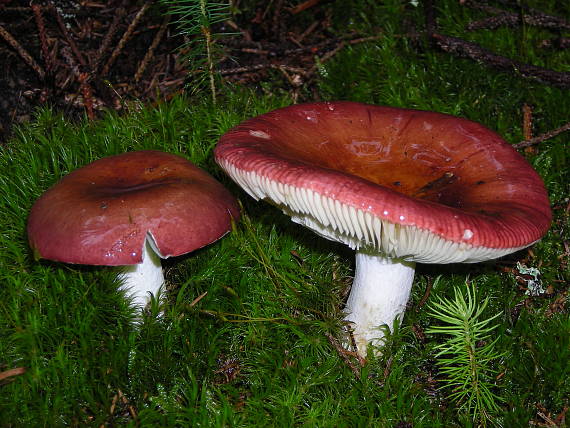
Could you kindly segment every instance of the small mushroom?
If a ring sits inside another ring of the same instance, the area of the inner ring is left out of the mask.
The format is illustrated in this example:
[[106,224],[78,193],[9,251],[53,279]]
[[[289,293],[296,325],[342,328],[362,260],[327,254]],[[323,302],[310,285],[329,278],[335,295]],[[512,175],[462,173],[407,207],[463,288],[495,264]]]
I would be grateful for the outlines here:
[[124,288],[128,290],[135,305],[144,306],[150,293],[156,294],[164,280],[160,259],[182,255],[207,245],[217,240],[230,230],[232,220],[240,216],[235,198],[218,182],[208,174],[182,157],[157,151],[136,151],[100,159],[70,173],[41,196],[32,207],[27,226],[29,242],[36,257],[66,263],[125,267],[120,275]]
[[529,246],[541,238],[548,228],[551,220],[549,201],[540,177],[519,154],[494,132],[475,122],[439,113],[369,105],[351,102],[324,102],[297,105],[276,110],[245,121],[222,136],[214,151],[216,162],[254,199],[263,199],[277,206],[296,221],[328,239],[344,243],[356,250],[356,269],[352,289],[345,308],[347,321],[353,323],[353,332],[359,354],[365,356],[368,343],[381,344],[382,336],[379,326],[386,324],[391,328],[395,319],[402,319],[409,297],[416,263],[472,263],[497,258]]

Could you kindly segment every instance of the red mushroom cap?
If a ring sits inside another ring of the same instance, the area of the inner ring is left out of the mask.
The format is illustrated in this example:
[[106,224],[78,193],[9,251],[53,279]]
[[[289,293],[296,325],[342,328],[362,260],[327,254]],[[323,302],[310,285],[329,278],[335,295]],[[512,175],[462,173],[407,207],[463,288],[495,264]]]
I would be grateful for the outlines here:
[[234,180],[256,199],[266,199],[280,207],[297,221],[328,237],[352,246],[420,262],[476,262],[501,256],[533,244],[547,231],[551,220],[549,202],[542,180],[526,161],[496,133],[475,122],[440,113],[376,106],[350,102],[324,102],[290,106],[247,120],[222,136],[214,152],[216,160]]
[[142,252],[147,236],[151,236],[151,243],[162,258],[181,255],[214,242],[230,230],[232,220],[240,216],[235,198],[224,187],[208,174],[182,157],[157,151],[139,151],[103,158],[72,172],[43,194],[32,207],[28,222],[28,234],[30,245],[38,257],[69,263],[118,266],[142,263]]

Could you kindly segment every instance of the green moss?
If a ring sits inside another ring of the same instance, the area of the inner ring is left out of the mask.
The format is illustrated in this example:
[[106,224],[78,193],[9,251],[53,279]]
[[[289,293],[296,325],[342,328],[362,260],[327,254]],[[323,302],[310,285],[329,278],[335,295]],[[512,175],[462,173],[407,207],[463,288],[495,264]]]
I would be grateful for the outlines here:
[[[544,179],[555,211],[552,229],[531,251],[521,251],[502,262],[467,266],[419,266],[409,309],[402,325],[390,338],[384,355],[368,362],[358,379],[329,342],[326,335],[340,336],[342,296],[351,280],[353,254],[342,246],[323,240],[294,224],[278,210],[248,197],[221,172],[210,154],[219,136],[241,120],[290,103],[287,97],[261,96],[253,91],[224,88],[215,108],[205,95],[190,100],[180,97],[153,107],[133,108],[122,115],[108,113],[100,122],[72,124],[49,110],[38,111],[33,122],[20,128],[0,154],[0,371],[23,366],[25,373],[0,382],[0,413],[9,426],[113,425],[302,426],[394,426],[407,421],[417,427],[468,426],[470,420],[446,399],[434,360],[437,338],[420,334],[432,321],[421,301],[436,275],[442,277],[428,297],[453,297],[453,289],[468,280],[476,283],[479,296],[490,296],[484,318],[501,311],[497,352],[509,355],[500,362],[497,392],[505,399],[503,426],[525,426],[537,417],[537,404],[555,416],[561,412],[570,397],[568,299],[569,268],[567,263],[569,176],[568,133],[540,144],[536,152],[524,154]],[[163,308],[156,303],[137,329],[132,327],[133,313],[109,270],[35,261],[24,230],[32,202],[65,174],[100,157],[138,149],[158,149],[182,155],[209,171],[239,197],[245,215],[229,236],[190,255],[165,262],[167,283]],[[407,37],[409,28],[423,28],[423,10],[404,1],[378,2],[359,0],[343,9],[344,2],[332,3],[334,31],[351,28],[363,35],[384,35],[378,40],[345,48],[323,66],[317,85],[322,99],[346,99],[447,112],[482,122],[514,143],[522,139],[522,104],[533,105],[535,135],[552,129],[568,121],[569,93],[433,50],[420,38]],[[520,34],[515,29],[465,34],[463,24],[482,15],[450,1],[438,3],[441,30],[492,47],[497,34],[502,36],[495,49],[506,55],[521,55]],[[536,297],[526,296],[509,268],[520,259],[541,270],[543,282],[553,293]],[[567,51],[550,55],[529,46],[520,59],[562,70],[569,64]],[[543,37],[542,30],[525,28],[525,45]],[[555,1],[536,5],[546,12],[554,13]]]

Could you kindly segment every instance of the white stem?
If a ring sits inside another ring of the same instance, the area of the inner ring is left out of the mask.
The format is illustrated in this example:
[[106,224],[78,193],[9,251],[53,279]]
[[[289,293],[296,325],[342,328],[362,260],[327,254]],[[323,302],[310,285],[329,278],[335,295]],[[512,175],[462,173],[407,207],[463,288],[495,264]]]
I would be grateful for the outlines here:
[[147,238],[143,250],[142,263],[134,265],[125,266],[121,267],[121,271],[118,276],[122,283],[120,288],[127,291],[131,298],[134,306],[144,308],[150,299],[149,292],[156,296],[164,280],[160,257],[153,249],[149,239]]
[[387,258],[380,255],[371,255],[357,251],[355,275],[350,294],[345,309],[346,315],[345,320],[353,323],[353,333],[358,352],[361,356],[365,357],[368,344],[382,345],[383,332],[379,327],[386,324],[392,330],[393,323],[396,318],[402,320],[409,297],[415,270],[415,263],[394,259]]

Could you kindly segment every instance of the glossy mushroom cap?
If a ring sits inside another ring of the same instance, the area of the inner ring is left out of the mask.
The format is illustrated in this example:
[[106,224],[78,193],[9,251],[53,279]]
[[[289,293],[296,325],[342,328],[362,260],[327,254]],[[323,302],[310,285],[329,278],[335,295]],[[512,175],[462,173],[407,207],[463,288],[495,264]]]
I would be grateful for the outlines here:
[[253,197],[270,201],[301,223],[330,239],[346,243],[354,248],[402,259],[427,263],[476,262],[499,257],[525,247],[537,241],[548,229],[551,219],[549,202],[542,180],[522,156],[494,132],[475,122],[439,113],[377,106],[348,102],[324,102],[298,105],[276,110],[246,121],[222,136],[215,150],[215,159],[233,179]]
[[235,198],[219,183],[208,174],[182,157],[157,151],[139,151],[103,158],[72,172],[43,194],[32,207],[28,222],[28,234],[30,245],[38,257],[68,263],[117,266],[142,263],[142,253],[147,238],[161,258],[185,254],[215,241],[230,230],[232,220],[240,216]]

